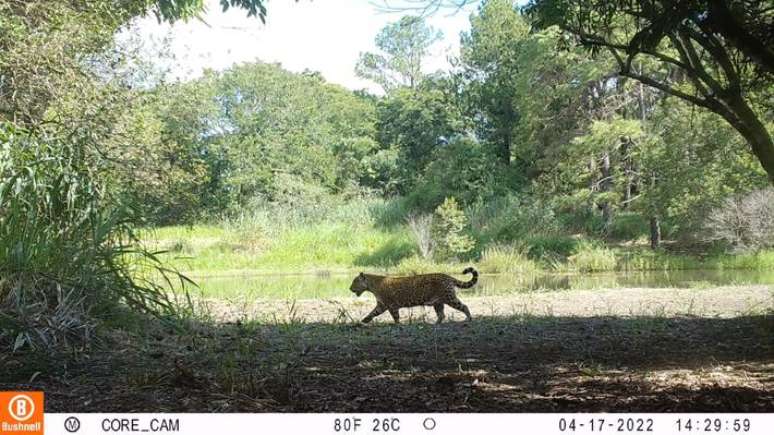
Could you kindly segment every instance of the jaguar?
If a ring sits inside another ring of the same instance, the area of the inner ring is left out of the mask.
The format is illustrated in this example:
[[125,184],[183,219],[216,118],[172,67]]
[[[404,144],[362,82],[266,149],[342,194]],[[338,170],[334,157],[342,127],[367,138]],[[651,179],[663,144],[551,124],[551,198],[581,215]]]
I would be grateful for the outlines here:
[[473,320],[470,311],[466,305],[459,300],[456,293],[457,288],[465,289],[473,287],[478,281],[478,272],[472,267],[468,267],[461,273],[473,275],[469,281],[461,281],[449,275],[437,273],[398,277],[360,273],[352,282],[350,290],[359,297],[366,291],[373,293],[377,302],[376,306],[361,322],[368,323],[376,317],[388,310],[396,324],[400,322],[399,309],[417,306],[433,306],[437,316],[437,323],[441,323],[445,317],[444,310],[445,304],[464,313],[468,321]]

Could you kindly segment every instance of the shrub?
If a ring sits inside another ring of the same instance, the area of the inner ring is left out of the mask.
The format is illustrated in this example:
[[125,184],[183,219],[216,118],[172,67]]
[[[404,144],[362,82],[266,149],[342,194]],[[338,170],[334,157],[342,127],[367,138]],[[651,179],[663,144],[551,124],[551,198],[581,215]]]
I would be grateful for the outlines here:
[[483,203],[479,203],[471,207],[471,226],[480,236],[482,241],[510,242],[523,239],[530,236],[558,234],[561,230],[561,226],[550,206],[540,200],[525,201],[513,195],[509,195]]
[[0,321],[3,325],[0,342],[15,349],[26,345],[49,349],[89,338],[98,320],[107,318],[122,303],[138,310],[160,316],[177,313],[177,306],[171,298],[167,287],[157,284],[159,277],[171,284],[171,276],[155,255],[142,248],[134,231],[139,219],[131,206],[107,197],[102,186],[87,168],[82,151],[72,144],[40,140],[10,127],[0,128],[0,278]]
[[455,263],[447,262],[441,263],[424,259],[418,256],[412,256],[402,260],[390,271],[393,273],[403,275],[410,275],[430,273],[437,273],[460,274],[465,266]]
[[754,252],[765,248],[774,247],[774,187],[751,192],[745,195],[739,195],[728,198],[716,209],[710,212],[705,224],[708,240],[724,242],[731,246],[734,251],[741,252]]
[[527,247],[527,253],[530,258],[552,261],[562,261],[574,253],[578,240],[569,236],[557,235],[549,235],[547,236],[539,236],[527,238],[525,242]]
[[634,240],[644,235],[650,234],[649,221],[641,213],[625,212],[626,211],[617,213],[609,230],[610,237],[617,240]]
[[429,259],[432,258],[434,247],[432,232],[433,216],[428,214],[418,215],[411,214],[407,219],[407,224],[411,232],[421,256],[425,259]]
[[464,213],[460,208],[455,198],[449,197],[436,209],[433,221],[432,232],[434,243],[436,247],[436,254],[438,258],[444,260],[454,258],[471,251],[475,246],[474,240],[466,233],[466,229],[468,221]]

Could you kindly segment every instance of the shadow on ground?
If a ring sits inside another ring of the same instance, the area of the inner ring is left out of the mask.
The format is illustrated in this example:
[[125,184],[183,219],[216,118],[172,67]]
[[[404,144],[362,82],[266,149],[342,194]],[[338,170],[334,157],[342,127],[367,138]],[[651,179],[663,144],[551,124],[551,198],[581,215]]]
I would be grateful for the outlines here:
[[307,323],[188,325],[181,331],[157,323],[145,328],[144,334],[114,333],[97,348],[71,355],[44,359],[22,354],[0,356],[0,372],[11,374],[0,379],[0,389],[43,389],[47,393],[47,411],[161,412],[239,412],[284,411],[307,412],[439,411],[465,412],[670,411],[691,412],[774,411],[774,315],[725,318],[659,317],[482,317],[469,324],[455,322],[437,326],[425,323],[357,326],[351,324]]

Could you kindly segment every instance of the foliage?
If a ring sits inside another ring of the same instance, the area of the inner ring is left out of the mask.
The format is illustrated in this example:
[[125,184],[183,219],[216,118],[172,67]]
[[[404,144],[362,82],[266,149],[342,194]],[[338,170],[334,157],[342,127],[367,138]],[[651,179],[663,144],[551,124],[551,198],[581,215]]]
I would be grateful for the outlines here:
[[448,259],[469,253],[475,246],[475,242],[467,233],[467,218],[454,197],[448,197],[444,201],[435,211],[432,232],[434,241],[436,248],[436,256],[441,259]]
[[433,257],[434,247],[434,243],[432,235],[433,220],[433,216],[429,214],[418,215],[412,214],[406,218],[407,227],[408,226],[415,241],[420,254],[423,259],[430,259]]
[[[224,130],[216,142],[229,163],[224,175],[227,192],[239,204],[261,194],[272,200],[285,188],[277,183],[301,183],[320,186],[330,192],[340,191],[349,184],[357,181],[366,168],[361,167],[363,157],[375,148],[375,142],[371,138],[373,134],[373,110],[368,100],[355,96],[339,87],[327,84],[317,75],[294,75],[274,65],[258,63],[238,66],[215,78],[220,109],[217,125],[222,125]],[[279,178],[278,174],[285,174],[285,178]]]
[[423,80],[422,63],[429,53],[429,48],[442,38],[441,32],[427,25],[422,17],[414,16],[403,16],[399,21],[389,24],[380,30],[375,40],[376,45],[384,54],[366,52],[360,54],[358,62],[355,69],[358,76],[376,82],[388,93],[401,87],[416,88]]
[[762,249],[774,247],[774,189],[769,189],[754,191],[744,195],[738,195],[727,198],[714,210],[707,217],[705,225],[708,239],[727,243],[737,251],[757,251]]
[[547,236],[561,234],[564,229],[551,206],[542,200],[530,197],[520,197],[513,195],[495,197],[488,201],[475,203],[469,207],[469,212],[471,227],[477,238],[482,244],[520,242],[531,237]]
[[589,243],[578,243],[574,249],[574,253],[568,257],[567,268],[581,272],[592,272],[611,271],[615,270],[617,263],[615,253],[610,249]]
[[539,235],[527,237],[524,242],[527,248],[529,258],[540,260],[547,264],[555,265],[561,262],[565,262],[573,253],[579,241],[578,239],[564,235]]
[[444,197],[455,196],[464,204],[471,204],[479,200],[486,200],[508,191],[508,170],[498,162],[492,159],[480,143],[471,138],[459,136],[452,138],[449,142],[438,147],[433,151],[432,160],[425,169],[423,177],[417,182],[417,186],[412,195],[420,196],[422,200],[430,204],[436,204],[441,202]]
[[[331,85],[317,72],[292,73],[277,65],[254,61],[186,82],[165,83],[148,60],[114,38],[131,19],[153,12],[164,21],[187,20],[203,12],[203,0],[73,1],[0,1],[0,305],[0,340],[5,344],[51,346],[84,337],[124,305],[159,316],[178,312],[169,291],[174,277],[134,234],[138,225],[193,225],[144,231],[144,236],[178,266],[208,272],[229,269],[383,268],[407,272],[444,270],[459,273],[458,259],[478,259],[483,271],[529,272],[541,268],[584,271],[644,269],[771,267],[770,251],[728,256],[716,242],[703,257],[640,249],[644,234],[668,237],[665,250],[708,249],[694,240],[722,241],[737,250],[771,247],[769,193],[751,193],[767,185],[772,172],[770,34],[766,15],[755,2],[532,1],[526,11],[505,0],[482,1],[450,73],[423,74],[423,61],[440,35],[419,17],[405,17],[381,30],[376,42],[382,54],[362,54],[357,73],[382,85],[387,95],[376,96]],[[221,0],[222,8],[239,7],[264,20],[266,14],[263,0]],[[609,244],[610,239],[627,240],[626,248]]]
[[[631,0],[613,3],[590,0],[575,1],[559,0],[533,0],[526,8],[540,27],[558,25],[576,37],[577,41],[597,51],[605,50],[615,58],[619,76],[635,79],[646,85],[708,111],[718,114],[744,138],[768,175],[770,182],[774,182],[774,143],[766,125],[766,95],[770,96],[770,85],[774,72],[774,55],[771,51],[771,19],[764,2],[725,1],[688,2]],[[763,107],[755,100],[762,95]]]
[[14,350],[26,345],[49,349],[88,340],[97,320],[106,318],[122,303],[140,311],[160,316],[178,313],[178,306],[168,292],[172,278],[184,278],[164,267],[155,254],[142,248],[134,231],[139,221],[130,205],[112,199],[87,165],[80,148],[53,138],[40,138],[5,124],[0,134],[0,281],[1,318],[12,325],[0,337],[4,345],[12,344]]
[[418,89],[402,89],[395,91],[379,102],[377,109],[377,133],[376,138],[381,147],[396,154],[394,172],[389,175],[396,181],[395,192],[404,194],[410,191],[416,184],[427,166],[433,159],[433,152],[442,145],[449,142],[453,137],[464,132],[462,115],[458,107],[454,104],[455,98],[444,81],[428,80]]
[[486,248],[481,255],[478,265],[481,272],[486,273],[516,273],[526,275],[532,275],[537,274],[540,268],[534,261],[529,259],[524,249],[511,245],[494,245]]
[[500,162],[506,165],[510,164],[514,130],[520,119],[519,108],[516,99],[517,77],[521,74],[520,55],[523,41],[528,38],[529,26],[515,8],[511,0],[489,0],[481,3],[478,14],[471,16],[471,31],[462,35],[461,60],[464,79],[466,83],[466,98],[471,101],[472,110],[481,121],[477,126],[477,133],[482,136]]

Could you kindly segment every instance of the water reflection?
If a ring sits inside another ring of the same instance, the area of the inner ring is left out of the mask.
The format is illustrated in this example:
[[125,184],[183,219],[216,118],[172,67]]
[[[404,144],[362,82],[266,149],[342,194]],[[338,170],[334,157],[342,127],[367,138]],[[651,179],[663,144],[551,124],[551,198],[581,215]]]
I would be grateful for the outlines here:
[[[477,286],[470,290],[463,290],[466,294],[485,295],[495,295],[519,292],[568,290],[573,289],[630,288],[702,288],[731,285],[750,285],[755,284],[774,285],[774,270],[762,271],[736,270],[686,270],[684,271],[654,271],[618,273],[584,274],[545,274],[528,276],[504,274],[492,275],[481,275]],[[255,298],[300,299],[343,297],[352,296],[348,289],[353,275],[322,273],[287,275],[264,275],[252,274],[248,272],[238,276],[195,278],[201,287],[194,292],[207,297],[251,299]]]

